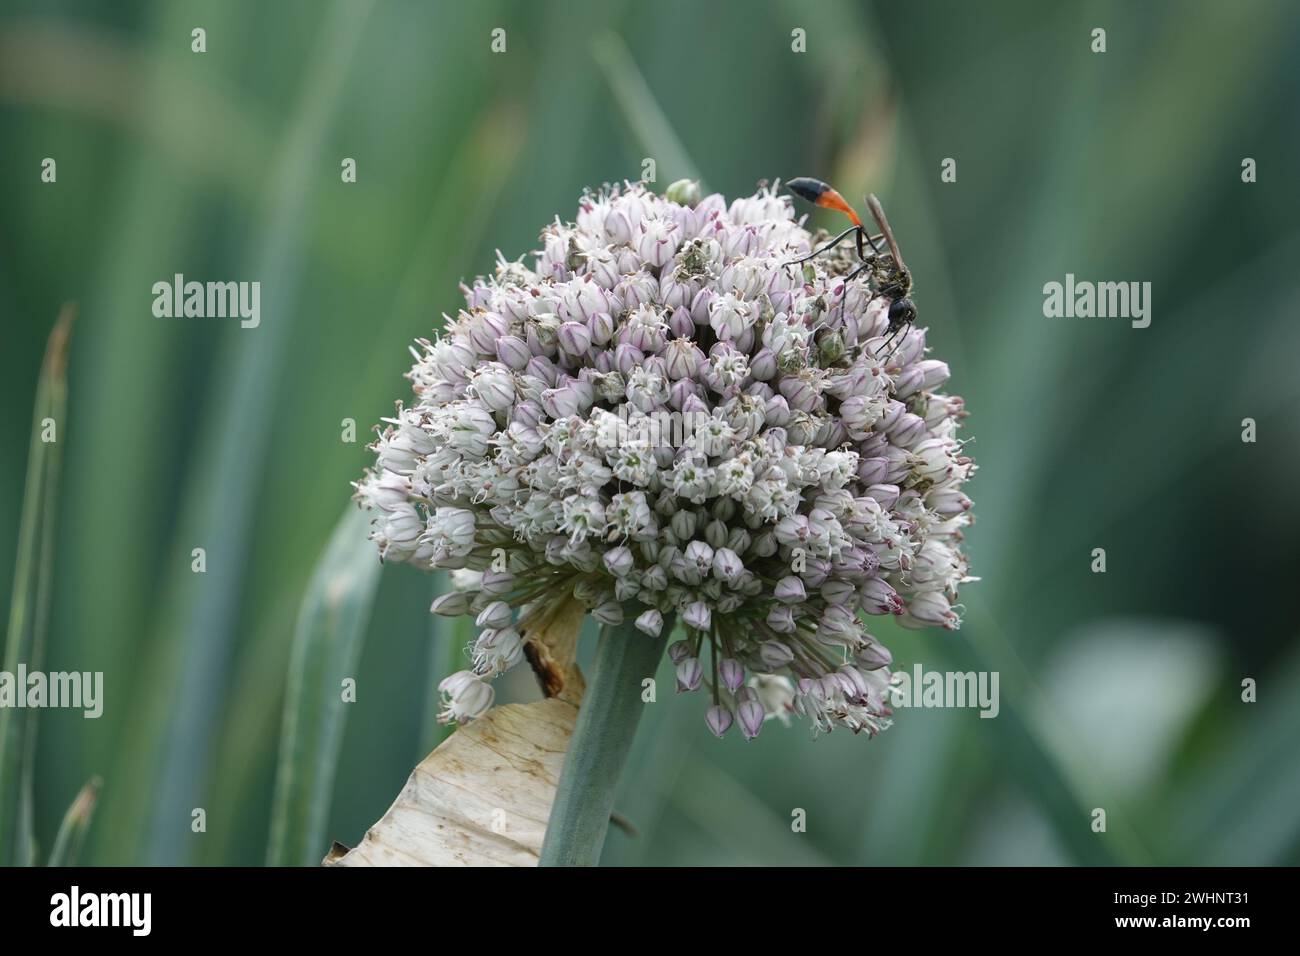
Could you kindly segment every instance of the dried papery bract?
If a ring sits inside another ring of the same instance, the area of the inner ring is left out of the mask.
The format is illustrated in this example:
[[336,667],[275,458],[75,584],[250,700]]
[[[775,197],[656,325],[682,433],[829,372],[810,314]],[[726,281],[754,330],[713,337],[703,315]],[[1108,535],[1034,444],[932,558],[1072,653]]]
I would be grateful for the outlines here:
[[444,681],[445,719],[472,720],[491,705],[490,679],[526,658],[560,694],[565,679],[546,664],[545,622],[584,611],[628,640],[659,638],[666,619],[680,622],[685,636],[670,648],[681,692],[707,691],[704,718],[713,734],[755,736],[769,717],[803,713],[819,731],[841,726],[873,734],[889,724],[890,654],[867,630],[872,615],[895,615],[904,625],[958,627],[957,589],[969,577],[960,543],[971,505],[962,488],[975,467],[957,437],[963,400],[939,391],[949,375],[947,364],[927,356],[924,329],[911,329],[882,354],[890,304],[862,282],[842,280],[853,263],[849,252],[787,266],[813,248],[788,199],[767,188],[732,202],[674,184],[667,199],[636,183],[585,194],[573,223],[556,217],[528,262],[500,259],[493,275],[463,288],[467,306],[414,350],[413,399],[400,403],[374,445],[378,461],[357,485],[357,499],[376,512],[373,537],[385,559],[460,571],[465,593],[434,604],[439,613],[474,615],[484,630],[471,650],[472,667]]

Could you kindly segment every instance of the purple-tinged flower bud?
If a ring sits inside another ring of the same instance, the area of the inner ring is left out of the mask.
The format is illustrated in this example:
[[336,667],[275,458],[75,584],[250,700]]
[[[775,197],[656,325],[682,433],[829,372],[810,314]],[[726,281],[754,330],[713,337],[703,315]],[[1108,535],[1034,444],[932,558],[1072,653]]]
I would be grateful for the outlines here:
[[675,253],[680,239],[680,232],[676,223],[670,220],[652,218],[641,221],[636,242],[636,251],[647,264],[655,268],[660,268],[670,261]]
[[739,661],[731,658],[727,658],[720,661],[718,675],[723,685],[730,691],[734,693],[744,683],[745,675],[745,669]]
[[617,346],[615,350],[615,367],[625,376],[629,376],[634,368],[638,367],[644,362],[645,356],[641,350],[632,345],[624,343]]
[[635,625],[640,631],[656,638],[661,632],[664,623],[662,615],[657,609],[650,608],[637,617]]
[[868,697],[870,690],[868,683],[861,672],[851,665],[842,665],[833,675],[846,699],[853,701],[861,701]]
[[895,352],[890,364],[900,367],[905,367],[915,362],[925,351],[924,331],[914,328],[907,332],[903,337]]
[[503,601],[493,601],[485,607],[475,620],[478,627],[496,629],[508,627],[513,619],[513,613],[510,605]]
[[952,474],[956,463],[956,455],[959,449],[955,442],[948,439],[936,438],[922,441],[911,449],[913,454],[921,460],[915,470],[922,479],[938,482]]
[[548,386],[556,387],[559,377],[559,372],[554,363],[545,355],[536,354],[529,360],[525,373],[544,381]]
[[[704,531],[705,540],[712,548],[717,549],[725,545],[728,530],[726,523],[722,520],[716,518],[709,522]],[[730,499],[718,499],[722,502]]]
[[754,697],[740,703],[737,709],[737,719],[743,734],[746,740],[752,740],[761,732],[766,716],[762,703]]
[[699,283],[687,278],[680,280],[673,269],[666,269],[661,271],[659,298],[660,304],[671,311],[682,309],[689,304],[699,287]]
[[917,366],[910,366],[894,378],[893,393],[897,399],[905,399],[916,393],[923,386],[924,374]]
[[738,555],[745,554],[750,548],[752,541],[752,535],[742,527],[733,527],[728,531],[727,546]]
[[775,355],[770,348],[763,347],[751,358],[749,367],[751,376],[758,381],[767,382],[777,375],[777,364]]
[[438,374],[444,379],[453,383],[462,384],[466,382],[468,369],[472,367],[476,360],[474,351],[464,344],[449,338],[440,341],[430,349],[429,361]]
[[461,616],[469,612],[472,595],[466,592],[458,591],[452,591],[438,597],[432,602],[430,611],[441,616],[452,617]]
[[670,544],[665,544],[660,547],[658,556],[656,560],[658,565],[665,570],[672,568],[681,553],[680,548]]
[[818,628],[818,637],[828,643],[855,642],[860,639],[861,627],[855,613],[844,605],[830,605],[824,609]]
[[684,562],[695,575],[695,581],[710,572],[714,556],[713,548],[705,542],[696,540],[688,543],[683,553]]
[[728,257],[746,257],[750,255],[756,250],[758,243],[758,232],[754,225],[749,224],[737,229],[730,230],[725,237],[724,251]]
[[670,379],[676,381],[693,377],[696,373],[704,359],[703,354],[690,338],[678,338],[669,342],[665,350],[665,372]]
[[795,625],[792,607],[777,604],[772,606],[766,618],[766,622],[770,628],[778,633],[786,634],[795,632]]
[[910,475],[913,458],[912,454],[905,448],[890,445],[883,451],[883,456],[889,463],[888,471],[885,477],[885,482],[898,484]]
[[812,535],[807,515],[795,514],[781,519],[774,530],[777,542],[781,545],[787,547],[806,547]]
[[733,721],[733,717],[729,709],[721,705],[713,705],[706,711],[706,723],[712,733],[720,739],[731,728]]
[[616,323],[613,317],[607,312],[601,312],[590,317],[587,321],[587,326],[593,344],[598,347],[603,348],[612,340],[616,331]]
[[558,334],[558,342],[561,349],[570,356],[580,357],[586,354],[592,345],[592,334],[586,325],[573,321],[561,324]]
[[711,288],[705,288],[696,295],[691,305],[691,315],[695,325],[701,327],[709,324],[709,318],[713,303],[718,294]]
[[884,646],[874,641],[869,641],[860,648],[856,655],[856,660],[859,666],[867,670],[875,670],[889,665],[893,660],[891,652]]
[[686,657],[678,664],[675,671],[677,688],[677,693],[695,691],[699,686],[703,676],[703,669],[698,659],[693,657]]
[[789,575],[779,580],[774,589],[774,595],[777,600],[788,605],[792,605],[805,602],[807,598],[806,590],[802,579],[794,575]]
[[759,651],[762,662],[772,671],[788,665],[795,659],[792,649],[786,644],[778,641],[766,641],[760,647]]
[[685,308],[679,307],[674,310],[669,320],[669,329],[676,338],[688,338],[694,335],[696,326],[689,311]]
[[667,652],[670,659],[674,665],[680,664],[690,656],[690,645],[688,641],[680,640],[669,645]]
[[673,382],[669,389],[667,403],[671,409],[680,411],[685,403],[690,399],[698,395],[698,387],[691,379],[681,379]]
[[595,401],[595,389],[591,379],[591,371],[584,369],[578,379],[570,379],[566,385],[577,393],[579,400],[579,412],[586,413]]
[[479,353],[485,355],[494,355],[497,341],[508,332],[509,324],[502,316],[489,312],[485,312],[473,316],[466,325],[470,342]]
[[922,371],[924,377],[921,387],[925,389],[934,389],[949,379],[950,371],[948,364],[938,360],[922,360],[914,366]]
[[774,556],[778,550],[778,544],[773,533],[769,531],[764,531],[756,536],[751,546],[751,553],[756,557],[762,558]]
[[605,217],[604,224],[605,231],[613,242],[621,244],[629,242],[632,237],[633,224],[627,211],[623,209],[614,209]]
[[451,507],[438,507],[430,517],[426,531],[422,538],[432,546],[432,562],[440,565],[452,558],[464,558],[474,547],[476,521],[474,513],[466,509]]
[[870,614],[887,614],[898,615],[903,613],[904,608],[902,600],[896,591],[887,581],[877,577],[869,579],[865,582],[862,591],[862,607]]
[[599,284],[589,277],[583,281],[570,284],[567,292],[562,298],[564,305],[563,312],[572,320],[584,323],[597,313],[609,310],[604,292]]
[[512,375],[503,365],[494,363],[483,367],[472,375],[471,389],[482,403],[494,411],[502,411],[510,408],[515,400],[516,392]]
[[541,396],[541,405],[553,419],[558,419],[576,415],[581,407],[580,397],[578,392],[573,386],[569,385],[562,388],[546,389]]
[[886,458],[878,457],[862,458],[858,462],[857,475],[864,484],[873,485],[883,482],[889,470],[889,462]]
[[483,573],[481,581],[481,589],[484,594],[497,596],[509,593],[514,588],[515,576],[511,571],[497,571],[489,569]]
[[646,570],[642,576],[642,582],[645,587],[651,591],[662,591],[666,589],[668,585],[667,573],[663,567],[656,564]]
[[525,342],[515,335],[506,335],[497,340],[495,344],[495,352],[499,360],[514,371],[524,371],[533,355]]
[[[884,405],[882,399],[876,395],[854,395],[844,400],[840,407],[840,418],[850,435],[856,439],[863,439],[878,425]],[[859,449],[864,455],[867,449]]]
[[731,292],[715,297],[710,305],[708,321],[721,343],[738,338],[741,334],[753,324],[755,318],[752,306]]
[[736,552],[726,547],[720,547],[714,552],[713,563],[713,574],[719,580],[732,585],[738,582],[745,570],[745,566]]
[[816,408],[820,399],[816,391],[807,379],[790,375],[782,378],[778,386],[778,390],[786,399],[791,409],[806,412],[811,412]]
[[616,577],[622,578],[630,572],[634,565],[634,558],[629,548],[625,546],[619,546],[608,551],[604,554],[603,561],[608,571]]
[[616,626],[622,623],[624,619],[623,607],[618,601],[610,600],[600,604],[592,610],[591,615],[600,623],[611,626]]
[[954,631],[959,625],[959,618],[953,610],[946,596],[940,591],[928,591],[912,597],[906,609],[909,621],[934,626],[940,626]]
[[926,504],[932,510],[945,517],[962,513],[970,509],[972,505],[971,500],[964,494],[955,488],[933,489],[926,497]]
[[885,402],[884,408],[875,426],[878,431],[887,433],[896,426],[903,416],[907,414],[907,408],[905,404],[895,399],[891,399]]
[[536,428],[543,418],[543,410],[537,402],[530,400],[526,400],[516,405],[511,414],[511,425],[517,424],[529,428]]
[[683,415],[696,416],[709,416],[709,407],[701,398],[697,390],[692,390],[690,394],[685,397],[681,404],[681,411]]
[[820,595],[829,605],[847,605],[856,594],[857,588],[852,582],[839,578],[831,578],[822,585]]
[[889,438],[892,443],[900,447],[909,447],[917,442],[925,433],[925,423],[923,419],[916,415],[909,412],[902,415],[887,432]]
[[690,540],[694,535],[698,522],[697,515],[692,511],[683,509],[675,512],[669,523],[669,527],[679,540]]
[[928,427],[935,428],[950,418],[955,422],[965,418],[967,414],[964,410],[964,399],[958,396],[931,394],[928,398],[926,413],[926,422]]
[[682,613],[682,621],[688,627],[702,631],[709,629],[711,622],[711,611],[708,605],[700,600],[688,605]]
[[866,489],[866,496],[878,501],[884,511],[892,508],[899,498],[900,490],[898,486],[893,484],[873,484]]

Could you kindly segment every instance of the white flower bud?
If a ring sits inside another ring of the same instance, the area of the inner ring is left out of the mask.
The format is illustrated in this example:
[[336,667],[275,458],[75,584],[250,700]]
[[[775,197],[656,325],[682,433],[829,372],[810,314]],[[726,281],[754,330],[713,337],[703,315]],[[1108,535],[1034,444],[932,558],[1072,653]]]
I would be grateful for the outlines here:
[[486,606],[476,619],[476,623],[479,627],[496,629],[508,627],[513,620],[513,613],[510,605],[503,601],[493,601]]
[[644,633],[656,638],[660,634],[664,622],[662,615],[659,611],[652,608],[639,615],[634,625]]
[[745,570],[744,564],[736,553],[729,548],[723,547],[714,552],[712,567],[713,573],[716,578],[728,584],[736,584]]
[[702,631],[708,630],[711,624],[711,612],[709,607],[704,601],[697,601],[687,606],[682,613],[682,622],[688,627]]
[[603,559],[605,566],[612,575],[620,578],[626,576],[632,569],[634,565],[634,558],[629,548],[625,546],[620,546],[605,553]]
[[494,689],[471,671],[458,671],[445,679],[437,686],[443,697],[443,709],[438,718],[440,722],[465,722],[480,716],[489,709],[494,698]]

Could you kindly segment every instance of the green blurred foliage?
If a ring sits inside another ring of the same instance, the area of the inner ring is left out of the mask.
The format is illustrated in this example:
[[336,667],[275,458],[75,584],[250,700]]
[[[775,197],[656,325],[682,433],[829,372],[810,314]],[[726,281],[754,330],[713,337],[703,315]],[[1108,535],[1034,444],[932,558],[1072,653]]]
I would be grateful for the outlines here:
[[[642,725],[619,804],[641,835],[611,834],[604,858],[615,864],[1264,863],[1300,861],[1300,658],[1291,606],[1300,502],[1292,491],[1300,440],[1294,184],[1300,141],[1300,11],[1282,1],[1113,3],[572,2],[47,2],[7,0],[0,9],[0,449],[0,541],[16,542],[33,393],[45,338],[61,302],[78,301],[49,669],[104,670],[107,706],[97,722],[63,711],[42,713],[36,784],[36,832],[47,849],[76,791],[95,774],[104,781],[83,859],[93,863],[261,864],[266,850],[289,646],[308,578],[367,457],[364,434],[405,393],[406,345],[459,305],[456,282],[530,249],[552,216],[572,217],[582,187],[641,175],[642,157],[656,157],[660,186],[692,170],[730,196],[778,176],[819,175],[850,195],[880,194],[916,276],[922,320],[968,406],[978,474],[967,626],[953,635],[880,630],[900,662],[1001,671],[1002,715],[909,710],[877,741],[770,726],[755,743],[709,736],[698,701],[663,694]],[[383,813],[431,739],[428,696],[464,634],[429,626],[430,577],[396,567],[384,571],[344,738],[328,833],[350,845]],[[263,325],[153,318],[151,284],[180,272],[191,278],[262,281]],[[1044,319],[1041,286],[1070,272],[1081,278],[1153,282],[1154,322]],[[189,573],[191,548],[207,547],[207,576]],[[1107,548],[1108,574],[1088,572],[1092,548]],[[1242,678],[1258,680],[1260,703],[1240,703]],[[341,158],[357,159],[358,183],[340,183]],[[1107,808],[1108,833],[1091,833],[1089,811]],[[57,185],[38,180],[45,156],[58,160]],[[1240,182],[1244,156],[1258,160],[1259,183]],[[507,53],[489,52],[492,28],[507,29]],[[191,808],[207,809],[207,833],[190,832]],[[11,579],[15,548],[0,549],[0,579]],[[1090,30],[1107,29],[1108,52],[1091,53]],[[957,183],[939,181],[943,158],[958,159]],[[341,442],[342,419],[356,419],[361,442]],[[189,51],[193,27],[207,29],[207,53]],[[1259,422],[1256,445],[1238,438],[1246,416]],[[791,833],[792,809],[807,810],[808,833]],[[791,53],[792,29],[806,29],[808,53]],[[518,673],[502,696],[536,693]]]

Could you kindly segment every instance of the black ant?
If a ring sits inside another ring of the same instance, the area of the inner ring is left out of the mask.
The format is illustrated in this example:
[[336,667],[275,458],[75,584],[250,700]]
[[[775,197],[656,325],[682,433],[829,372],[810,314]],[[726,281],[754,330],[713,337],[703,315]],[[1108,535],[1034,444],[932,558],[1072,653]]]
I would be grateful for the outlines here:
[[[909,297],[912,289],[912,276],[904,263],[898,246],[881,205],[874,195],[867,196],[867,204],[880,231],[880,235],[870,236],[856,212],[839,192],[820,180],[800,176],[785,184],[790,191],[817,206],[844,212],[854,225],[808,255],[786,264],[799,264],[836,247],[849,236],[854,237],[860,265],[845,276],[841,296],[842,309],[848,283],[866,271],[877,293],[890,301],[886,338],[876,355],[899,334],[905,335],[916,319],[915,305]],[[882,240],[888,245],[889,256],[884,255],[878,243]],[[871,255],[865,250],[869,243]]]

